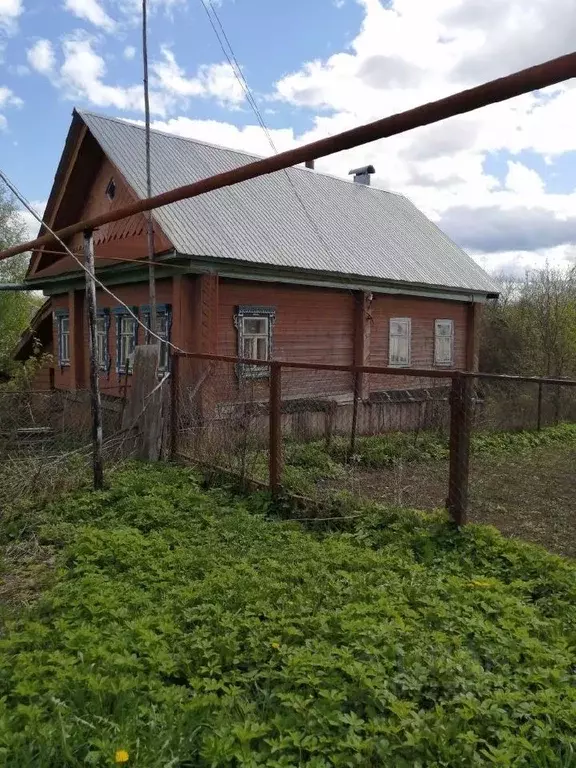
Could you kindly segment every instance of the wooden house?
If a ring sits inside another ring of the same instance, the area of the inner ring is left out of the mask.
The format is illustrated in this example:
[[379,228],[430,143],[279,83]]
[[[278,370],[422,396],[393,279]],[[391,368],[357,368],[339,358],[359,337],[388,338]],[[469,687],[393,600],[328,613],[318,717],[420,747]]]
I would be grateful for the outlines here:
[[[398,368],[398,376],[364,381],[361,396],[364,401],[391,391],[414,391],[416,384],[401,376],[402,367],[474,369],[477,365],[476,330],[479,307],[499,289],[482,269],[403,196],[369,186],[371,167],[357,172],[352,182],[300,166],[160,208],[153,212],[160,334],[185,351],[326,363],[388,365]],[[53,230],[145,197],[145,137],[141,125],[75,110],[45,213],[47,223]],[[47,350],[53,352],[54,375],[41,378],[57,389],[82,390],[88,387],[87,323],[82,269],[61,248],[52,245],[33,253],[26,282],[43,291],[49,301],[38,317]],[[104,226],[94,233],[97,278],[146,322],[149,314],[146,220],[142,214]],[[153,130],[151,138],[153,194],[239,166],[255,158],[244,153]],[[119,395],[124,381],[130,379],[130,360],[136,344],[145,342],[145,333],[113,296],[98,290],[98,359],[104,391],[110,398]],[[318,376],[292,374],[285,382],[283,398],[320,397],[344,405],[352,398],[352,375],[344,372]],[[220,386],[230,402],[242,384],[263,374],[260,370],[231,366]],[[82,257],[82,234],[72,237],[67,246]],[[20,358],[31,352],[30,338],[17,350]],[[168,348],[162,352],[162,366],[169,366]],[[267,381],[257,383],[264,394]],[[47,321],[53,330],[47,339]]]

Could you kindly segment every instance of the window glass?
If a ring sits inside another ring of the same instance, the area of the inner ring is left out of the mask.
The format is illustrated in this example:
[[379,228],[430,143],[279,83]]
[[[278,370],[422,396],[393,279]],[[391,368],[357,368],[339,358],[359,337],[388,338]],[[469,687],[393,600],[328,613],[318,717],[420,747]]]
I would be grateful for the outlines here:
[[392,366],[406,366],[410,365],[411,351],[410,347],[411,322],[409,318],[391,318],[389,326],[389,364]]

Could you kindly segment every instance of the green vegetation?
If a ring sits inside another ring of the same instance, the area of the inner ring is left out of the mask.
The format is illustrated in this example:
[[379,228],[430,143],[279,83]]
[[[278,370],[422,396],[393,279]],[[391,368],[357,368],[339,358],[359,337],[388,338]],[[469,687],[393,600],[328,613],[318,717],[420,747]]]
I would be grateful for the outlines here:
[[[349,439],[340,437],[334,438],[329,447],[323,442],[313,442],[306,444],[287,444],[285,452],[285,466],[283,479],[286,487],[308,494],[313,492],[315,486],[320,480],[341,478],[345,473],[345,466],[372,469],[393,467],[400,463],[414,463],[446,461],[449,456],[447,437],[437,432],[424,431],[419,433],[389,433],[381,435],[357,437],[354,456],[349,456]],[[576,424],[562,424],[537,431],[474,432],[471,439],[471,451],[473,456],[497,458],[511,454],[516,455],[537,448],[557,445],[576,446]],[[261,470],[265,471],[264,463]]]
[[73,494],[51,505],[8,511],[0,523],[1,542],[6,553],[18,552],[18,570],[5,572],[5,581],[20,579],[23,599],[30,601],[30,581],[42,582],[43,595],[24,606],[13,583],[0,641],[0,751],[2,764],[38,768],[113,764],[116,752],[133,766],[370,766],[576,766],[576,695],[574,657],[576,618],[576,566],[539,549],[505,540],[493,530],[474,526],[458,533],[440,517],[374,507],[352,531],[313,537],[294,523],[273,521],[241,501],[201,489],[193,472],[165,466],[140,466],[115,474],[109,491]]
[[[28,326],[34,312],[41,304],[41,300],[32,294],[24,292],[0,292],[0,372],[12,372],[17,368],[12,358],[15,347],[21,334]],[[25,234],[25,226],[14,201],[4,188],[0,185],[0,251],[23,241]],[[0,263],[0,283],[20,283],[24,279],[28,264],[28,255],[22,255]]]

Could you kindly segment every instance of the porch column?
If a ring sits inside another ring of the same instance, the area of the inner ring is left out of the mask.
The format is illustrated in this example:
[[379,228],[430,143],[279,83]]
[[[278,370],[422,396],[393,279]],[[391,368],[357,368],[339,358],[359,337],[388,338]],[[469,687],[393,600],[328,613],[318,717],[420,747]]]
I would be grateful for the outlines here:
[[218,353],[218,327],[219,305],[219,279],[217,274],[203,274],[196,278],[195,285],[194,308],[195,312],[194,323],[194,338],[193,351],[214,354]]

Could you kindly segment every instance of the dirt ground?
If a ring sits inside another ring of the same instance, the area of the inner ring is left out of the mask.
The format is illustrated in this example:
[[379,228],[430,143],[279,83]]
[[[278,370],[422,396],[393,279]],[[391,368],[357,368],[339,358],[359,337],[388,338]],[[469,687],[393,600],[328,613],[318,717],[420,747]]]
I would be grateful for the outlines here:
[[[470,502],[469,521],[493,525],[506,535],[536,543],[551,551],[576,558],[576,449],[535,448],[530,453],[505,456],[498,459],[472,456],[470,467]],[[331,490],[344,488],[359,495],[389,504],[424,509],[444,507],[448,483],[448,462],[435,462],[427,464],[406,464],[393,469],[366,470],[358,468],[350,470],[344,482],[330,483]]]

